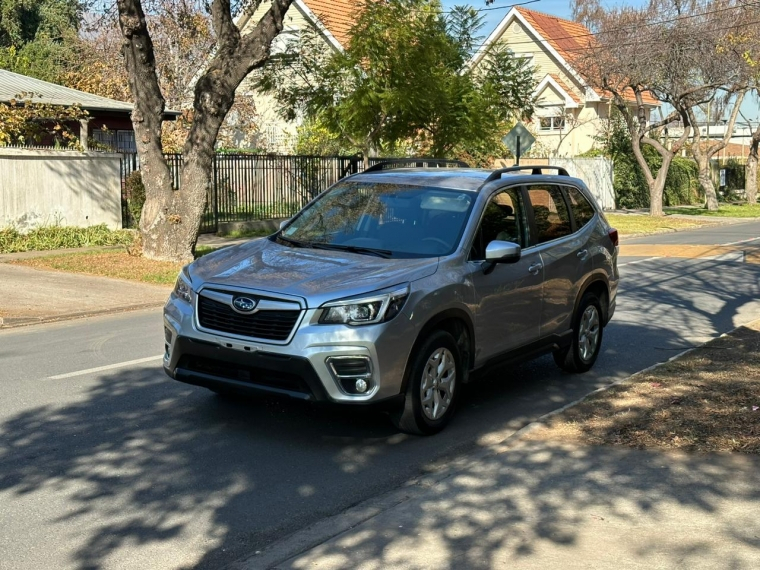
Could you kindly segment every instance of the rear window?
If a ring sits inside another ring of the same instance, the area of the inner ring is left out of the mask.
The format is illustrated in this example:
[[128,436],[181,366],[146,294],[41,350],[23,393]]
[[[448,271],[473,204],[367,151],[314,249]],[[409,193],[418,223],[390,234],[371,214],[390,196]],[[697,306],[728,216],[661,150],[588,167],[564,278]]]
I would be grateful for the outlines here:
[[582,228],[584,226],[593,218],[595,211],[593,207],[583,194],[577,189],[573,187],[566,187],[567,192],[572,212],[578,229]]

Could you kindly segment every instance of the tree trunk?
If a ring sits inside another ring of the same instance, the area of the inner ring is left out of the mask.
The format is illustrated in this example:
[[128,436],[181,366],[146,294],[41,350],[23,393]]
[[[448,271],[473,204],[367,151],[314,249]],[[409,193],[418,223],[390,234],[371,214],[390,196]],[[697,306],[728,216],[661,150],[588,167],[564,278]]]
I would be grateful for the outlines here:
[[662,166],[659,170],[656,177],[649,182],[650,202],[650,215],[654,217],[660,217],[664,216],[663,203],[664,188],[669,167],[673,157],[672,154],[664,156]]
[[211,181],[215,142],[220,128],[234,101],[235,91],[244,78],[254,69],[263,65],[269,57],[271,42],[282,30],[284,16],[293,0],[273,0],[272,5],[250,34],[242,36],[233,21],[229,0],[213,0],[211,7],[212,22],[217,39],[217,47],[205,73],[197,81],[194,93],[194,118],[183,152],[183,165],[178,189],[172,188],[172,179],[161,148],[161,131],[165,102],[157,79],[153,47],[140,0],[118,0],[119,21],[124,40],[122,48],[135,105],[132,115],[146,196],[140,227],[144,256],[151,259],[187,262],[192,261],[198,233]]
[[759,147],[760,145],[760,128],[757,133],[757,137],[753,136],[750,147],[745,172],[745,190],[747,202],[751,204],[757,203],[757,199],[758,183],[757,179]]
[[711,211],[717,211],[719,208],[717,193],[712,177],[710,161],[706,156],[703,156],[698,159],[698,179],[701,186],[705,193],[707,209]]
[[633,151],[638,164],[644,174],[648,186],[650,201],[650,215],[654,217],[661,217],[664,215],[663,208],[663,197],[665,182],[670,165],[674,154],[661,145],[654,147],[662,157],[662,165],[658,171],[656,176],[653,176],[650,168],[644,157],[641,147],[642,140],[638,131],[629,126],[629,131],[632,135],[631,139]]

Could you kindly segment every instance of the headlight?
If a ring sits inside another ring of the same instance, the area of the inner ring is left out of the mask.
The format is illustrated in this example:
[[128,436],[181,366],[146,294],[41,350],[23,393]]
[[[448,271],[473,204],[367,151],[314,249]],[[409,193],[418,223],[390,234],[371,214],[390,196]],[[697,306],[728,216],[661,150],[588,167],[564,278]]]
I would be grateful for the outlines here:
[[188,272],[185,266],[180,272],[177,278],[174,289],[174,294],[181,299],[190,304],[192,304],[193,297],[193,293]]
[[328,303],[323,306],[323,313],[319,320],[320,324],[337,324],[360,325],[374,324],[389,321],[401,311],[410,291],[409,285],[405,285],[390,292],[370,295],[365,297],[342,300]]

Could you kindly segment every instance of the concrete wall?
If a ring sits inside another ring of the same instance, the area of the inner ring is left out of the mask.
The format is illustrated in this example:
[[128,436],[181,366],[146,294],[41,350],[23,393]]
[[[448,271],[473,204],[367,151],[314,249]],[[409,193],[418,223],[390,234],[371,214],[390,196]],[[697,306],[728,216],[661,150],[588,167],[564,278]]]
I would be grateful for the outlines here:
[[42,225],[58,225],[83,227],[105,223],[111,229],[121,228],[121,192],[120,155],[89,152],[14,149],[0,148],[0,228],[14,226],[23,232]]
[[[579,178],[583,180],[601,207],[605,210],[611,210],[615,208],[615,196],[613,184],[613,162],[605,157],[582,158],[521,158],[520,166],[556,166],[565,168],[570,176]],[[493,168],[503,168],[513,166],[514,159],[496,159],[493,164]]]

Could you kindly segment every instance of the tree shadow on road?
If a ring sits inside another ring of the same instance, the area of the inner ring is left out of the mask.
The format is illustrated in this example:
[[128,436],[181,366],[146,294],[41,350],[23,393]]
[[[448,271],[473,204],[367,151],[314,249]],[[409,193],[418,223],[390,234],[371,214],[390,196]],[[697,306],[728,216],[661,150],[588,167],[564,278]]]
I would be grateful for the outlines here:
[[[628,291],[620,309],[621,319],[607,332],[606,349],[593,373],[576,377],[560,373],[548,357],[524,365],[501,368],[467,390],[457,418],[445,432],[433,438],[415,438],[396,433],[381,413],[316,407],[289,401],[263,400],[230,401],[168,379],[157,368],[135,368],[72,382],[72,398],[57,405],[30,407],[0,422],[0,492],[3,515],[31,532],[14,538],[14,550],[25,554],[8,561],[61,568],[217,568],[294,531],[446,463],[458,454],[496,443],[537,417],[639,368],[637,363],[624,357],[636,338],[652,364],[693,341],[686,337],[698,328],[707,335],[727,329],[747,302],[746,287],[756,287],[758,272],[737,268],[715,289],[706,264],[703,275],[685,277],[691,286],[711,290],[718,303],[704,303],[680,282],[678,267],[670,268],[675,287],[651,283],[649,288]],[[660,502],[675,501],[697,511],[713,512],[730,489],[721,478],[720,466],[705,474],[686,462],[662,464],[657,479],[647,477],[646,465],[559,449],[540,452],[510,450],[483,463],[482,472],[447,479],[410,523],[381,531],[348,549],[346,566],[376,557],[390,567],[396,559],[382,558],[417,534],[435,532],[440,547],[437,568],[487,568],[528,555],[539,541],[571,545],[576,537],[571,527],[598,503],[616,509],[617,499],[631,490],[648,494],[648,500],[627,506],[640,512],[655,512]],[[636,323],[625,314],[644,304],[654,317],[650,324]],[[518,530],[507,538],[489,534],[488,529],[513,526]],[[759,490],[740,490],[742,499],[757,500]],[[666,305],[679,307],[683,314],[665,310]],[[676,320],[682,334],[671,330]],[[483,540],[470,540],[480,532]]]

